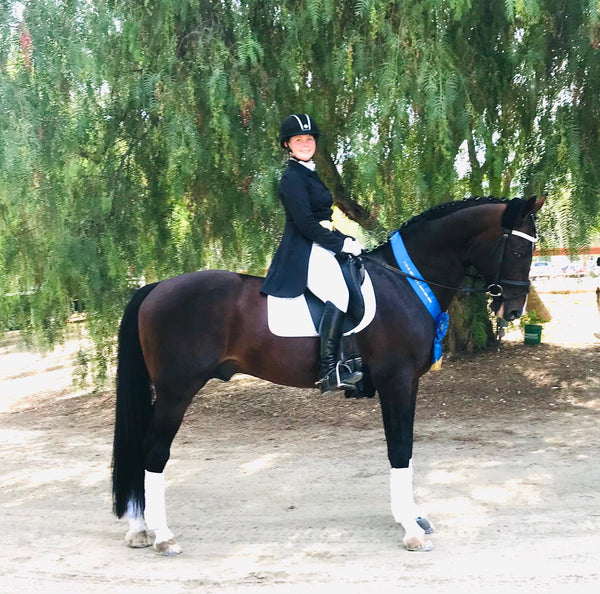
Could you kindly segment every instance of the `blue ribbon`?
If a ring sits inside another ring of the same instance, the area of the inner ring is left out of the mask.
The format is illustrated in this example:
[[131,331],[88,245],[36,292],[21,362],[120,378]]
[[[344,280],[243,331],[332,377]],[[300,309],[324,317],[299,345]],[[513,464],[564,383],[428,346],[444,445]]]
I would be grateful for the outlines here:
[[399,268],[403,272],[417,278],[407,278],[408,282],[429,312],[434,320],[435,324],[435,333],[433,345],[433,363],[435,363],[442,357],[443,353],[442,341],[447,331],[449,323],[449,316],[447,312],[442,311],[438,301],[433,292],[416,267],[409,256],[399,231],[395,231],[391,236],[390,241],[393,253]]
[[436,328],[433,346],[433,363],[436,363],[442,357],[443,353],[442,339],[444,338],[449,326],[449,314],[443,310],[436,320]]

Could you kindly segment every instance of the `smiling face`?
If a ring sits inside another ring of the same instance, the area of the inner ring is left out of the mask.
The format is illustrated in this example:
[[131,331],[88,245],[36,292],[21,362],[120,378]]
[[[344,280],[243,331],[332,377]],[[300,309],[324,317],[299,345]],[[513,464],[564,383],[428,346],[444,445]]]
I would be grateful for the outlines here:
[[316,141],[313,135],[308,134],[304,135],[299,135],[291,137],[285,145],[290,149],[292,156],[302,161],[309,161],[313,156],[316,150]]

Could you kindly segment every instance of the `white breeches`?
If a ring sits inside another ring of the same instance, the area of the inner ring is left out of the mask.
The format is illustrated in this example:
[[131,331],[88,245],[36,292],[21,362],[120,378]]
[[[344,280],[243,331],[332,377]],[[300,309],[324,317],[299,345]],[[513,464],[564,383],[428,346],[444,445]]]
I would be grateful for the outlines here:
[[344,312],[347,311],[349,299],[349,292],[341,270],[340,265],[332,251],[328,250],[317,243],[313,243],[310,255],[308,271],[307,286],[311,292],[324,302],[330,301],[339,309]]

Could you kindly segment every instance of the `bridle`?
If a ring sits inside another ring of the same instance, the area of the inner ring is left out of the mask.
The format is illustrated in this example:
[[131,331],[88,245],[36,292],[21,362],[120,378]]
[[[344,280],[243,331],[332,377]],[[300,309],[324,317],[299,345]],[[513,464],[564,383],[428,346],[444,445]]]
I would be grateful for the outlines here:
[[489,285],[485,291],[493,298],[502,298],[504,295],[504,286],[524,287],[523,293],[513,296],[514,299],[527,295],[529,291],[531,284],[529,280],[523,281],[502,278],[502,267],[508,244],[508,238],[512,235],[522,238],[530,242],[535,246],[538,238],[517,230],[511,229],[504,229],[502,234],[491,253],[490,260],[494,257],[496,250],[501,249],[501,255],[495,281]]
[[489,260],[492,260],[497,251],[501,252],[500,260],[494,282],[484,288],[464,287],[454,287],[434,282],[408,274],[397,268],[367,254],[362,254],[362,258],[370,261],[380,266],[404,277],[427,283],[429,285],[450,290],[469,294],[478,293],[488,293],[493,299],[504,298],[504,286],[523,287],[524,289],[523,293],[513,296],[514,299],[527,295],[531,285],[530,280],[524,281],[502,278],[502,268],[508,244],[508,240],[511,235],[524,239],[530,242],[535,246],[538,238],[517,230],[511,229],[504,229],[502,234],[496,243],[490,255]]

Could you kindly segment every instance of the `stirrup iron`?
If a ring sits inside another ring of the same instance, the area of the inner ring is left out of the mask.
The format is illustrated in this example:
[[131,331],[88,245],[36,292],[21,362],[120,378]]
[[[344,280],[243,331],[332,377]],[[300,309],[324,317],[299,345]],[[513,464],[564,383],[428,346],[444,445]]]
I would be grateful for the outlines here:
[[[354,371],[344,362],[340,360],[337,362],[335,370],[336,370],[337,389],[354,389],[354,384],[358,383],[362,378],[363,374],[359,371]],[[341,366],[345,369],[349,376],[342,382],[340,370]]]
[[[338,390],[355,390],[356,388],[355,384],[361,380],[363,376],[362,372],[358,371],[352,371],[348,365],[341,361],[338,361],[335,367],[326,372],[321,379],[314,384],[321,389],[321,393],[324,394]],[[341,377],[344,372],[348,373],[348,377]]]

